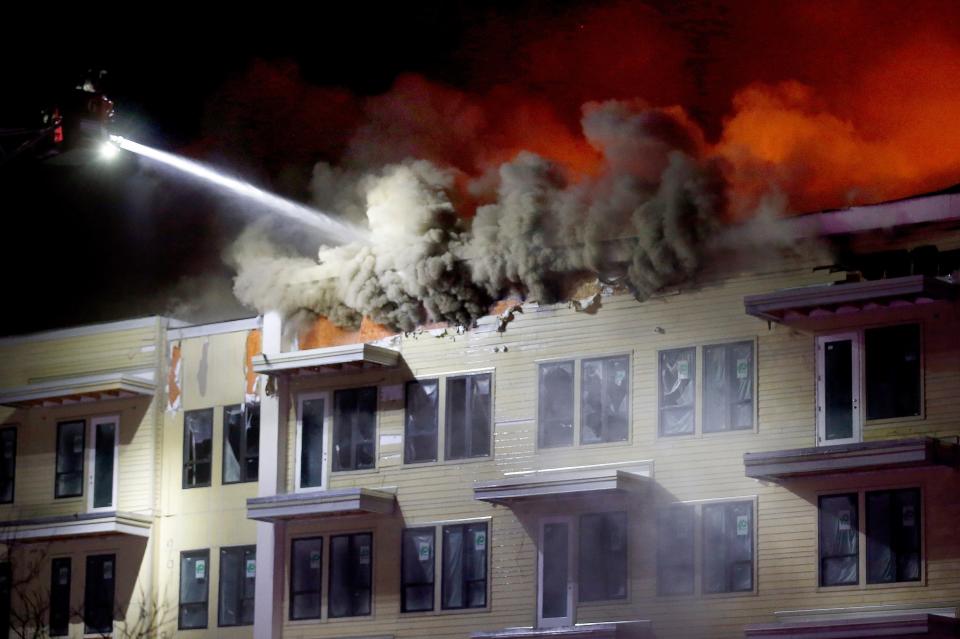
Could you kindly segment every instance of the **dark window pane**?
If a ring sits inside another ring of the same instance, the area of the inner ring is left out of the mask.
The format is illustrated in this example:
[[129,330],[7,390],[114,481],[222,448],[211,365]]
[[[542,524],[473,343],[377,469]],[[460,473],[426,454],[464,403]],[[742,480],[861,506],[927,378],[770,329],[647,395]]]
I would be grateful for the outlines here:
[[11,566],[10,562],[0,562],[0,629],[5,629],[9,630],[11,618],[11,598],[12,594],[11,571]]
[[714,432],[747,429],[753,428],[753,342],[740,342],[739,343],[707,346],[703,346],[703,432]]
[[560,618],[569,616],[567,588],[569,580],[568,570],[569,556],[569,525],[565,523],[545,523],[543,527],[543,546],[542,550],[543,560],[541,584],[542,590],[542,604],[541,617],[546,618]]
[[848,340],[838,340],[823,343],[824,368],[825,420],[825,436],[826,440],[847,439],[853,437],[853,416],[852,412],[853,390],[852,367],[852,342]]
[[897,417],[916,416],[921,414],[921,357],[920,326],[915,324],[869,329],[865,330],[865,356],[867,419],[880,419]]
[[439,382],[435,380],[416,380],[406,383],[406,401],[404,443],[404,463],[437,461],[438,437],[438,416]]
[[333,471],[366,469],[375,467],[375,438],[377,395],[376,387],[342,390],[334,392]]
[[469,376],[447,379],[446,401],[447,405],[445,430],[447,459],[458,459],[489,456],[490,452],[491,420],[491,386],[492,378],[490,374],[479,374]]
[[62,422],[58,423],[55,489],[55,497],[68,497],[79,496],[83,494],[83,486],[85,422],[81,421]]
[[703,586],[706,593],[750,591],[753,587],[753,502],[731,502],[704,505],[702,509],[704,531],[703,558],[704,563]]
[[368,533],[333,536],[330,541],[330,579],[328,616],[332,618],[340,617],[369,615],[371,603],[372,573],[372,535]]
[[201,550],[181,553],[180,572],[179,617],[179,629],[207,628],[208,604],[209,550]]
[[231,483],[243,481],[243,450],[244,428],[243,410],[240,405],[225,407],[223,411],[224,444],[223,453],[223,470],[222,479],[223,483]]
[[14,493],[16,469],[17,435],[16,427],[9,427],[0,430],[0,503],[12,503],[14,499]]
[[676,504],[658,512],[657,531],[657,559],[658,593],[664,595],[694,594],[694,506],[690,505]]
[[101,422],[94,425],[95,430],[94,491],[93,508],[106,508],[114,505],[114,497],[113,493],[116,434],[117,425],[113,422]]
[[49,623],[50,636],[64,636],[68,634],[71,613],[70,602],[71,576],[71,558],[54,558],[51,562],[51,573]]
[[245,445],[244,458],[245,470],[244,481],[258,481],[259,451],[260,411],[259,404],[251,403],[245,405],[244,410]]
[[322,485],[323,477],[323,438],[325,403],[322,398],[303,400],[301,408],[301,440],[300,463],[300,487],[318,487]]
[[610,358],[583,360],[581,366],[581,444],[624,441],[628,438],[629,424],[629,358],[624,356]]
[[538,447],[543,448],[569,446],[573,444],[574,401],[575,397],[574,384],[574,362],[568,361],[544,363],[539,365],[538,426]]
[[918,488],[870,492],[866,494],[867,577],[867,583],[884,583],[918,581],[921,575],[921,513],[920,494]]
[[218,626],[231,626],[253,624],[255,580],[256,573],[255,546],[240,547],[220,549],[220,575],[218,617]]
[[627,523],[626,512],[582,515],[580,521],[579,548],[579,600],[583,602],[627,598]]
[[406,612],[434,610],[435,537],[435,528],[404,529],[402,540],[402,556],[401,560],[402,572],[401,611]]
[[695,348],[685,348],[659,352],[659,432],[661,436],[667,436],[693,434],[695,430],[695,390],[696,352]]
[[212,436],[213,408],[185,412],[184,419],[184,453],[183,488],[209,486],[211,482],[212,454]]
[[309,538],[292,540],[290,587],[291,596],[290,609],[290,619],[318,619],[321,615],[321,586],[323,538]]
[[84,599],[84,618],[85,632],[89,634],[98,633],[111,633],[113,629],[114,603],[116,572],[116,558],[113,554],[88,556],[86,560],[86,565]]
[[820,496],[819,501],[819,542],[820,564],[820,586],[846,585],[858,583],[858,503],[856,494]]
[[487,523],[482,523],[444,526],[443,530],[442,585],[441,593],[442,607],[446,609],[486,607],[487,577]]

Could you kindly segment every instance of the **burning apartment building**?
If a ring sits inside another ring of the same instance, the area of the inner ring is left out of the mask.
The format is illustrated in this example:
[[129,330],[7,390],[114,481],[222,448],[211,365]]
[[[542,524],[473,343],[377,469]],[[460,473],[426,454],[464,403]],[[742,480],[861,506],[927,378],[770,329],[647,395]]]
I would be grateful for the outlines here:
[[[960,198],[955,189],[879,204],[798,216],[708,242],[672,222],[713,210],[711,167],[669,154],[657,171],[676,171],[679,191],[640,181],[595,186],[598,193],[653,202],[660,227],[642,216],[620,220],[621,235],[590,246],[588,229],[568,246],[552,240],[533,252],[511,248],[501,222],[481,229],[499,210],[479,211],[471,233],[457,227],[425,167],[407,167],[384,177],[393,189],[379,213],[397,222],[390,205],[406,192],[424,215],[360,246],[333,248],[339,263],[359,265],[347,275],[325,262],[286,261],[248,241],[237,288],[267,305],[260,317],[198,326],[159,317],[64,329],[0,340],[1,519],[6,546],[0,606],[11,637],[36,628],[52,636],[313,637],[597,637],[945,637],[959,634],[958,479]],[[526,158],[511,166],[500,201],[532,212],[584,201]],[[425,265],[420,280],[389,280],[404,269],[377,269],[406,234],[429,238],[405,254]],[[535,301],[496,301],[506,279]],[[499,255],[479,247],[482,234],[501,234]],[[756,237],[789,237],[789,242],[757,244]]]

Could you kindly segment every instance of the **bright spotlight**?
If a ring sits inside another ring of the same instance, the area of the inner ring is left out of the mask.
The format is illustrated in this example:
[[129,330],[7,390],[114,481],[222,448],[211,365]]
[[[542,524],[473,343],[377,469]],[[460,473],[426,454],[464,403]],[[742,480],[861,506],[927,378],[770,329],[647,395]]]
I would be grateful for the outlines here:
[[99,150],[100,156],[102,160],[109,161],[113,160],[120,153],[120,149],[113,141],[107,141],[102,143]]

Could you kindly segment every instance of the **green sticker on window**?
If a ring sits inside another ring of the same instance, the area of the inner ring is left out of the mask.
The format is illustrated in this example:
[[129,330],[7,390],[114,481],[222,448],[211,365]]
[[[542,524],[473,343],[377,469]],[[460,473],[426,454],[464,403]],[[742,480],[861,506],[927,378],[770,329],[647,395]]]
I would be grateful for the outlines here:
[[256,574],[256,561],[253,559],[247,559],[246,561],[245,570],[246,578],[250,579],[255,578]]
[[486,531],[474,531],[474,546],[476,550],[485,550],[486,542]]
[[749,515],[737,515],[737,536],[747,536],[749,533]]
[[320,567],[321,554],[319,550],[314,550],[310,552],[310,569],[319,569]]
[[359,564],[362,565],[366,565],[370,563],[370,547],[367,545],[363,545],[358,548]]
[[429,561],[431,557],[431,546],[430,542],[426,541],[418,541],[417,544],[418,553],[418,557],[419,561],[424,562]]
[[201,580],[205,579],[206,569],[206,561],[203,559],[199,559],[195,561],[195,580]]
[[682,380],[689,379],[689,361],[682,359],[677,361],[677,373],[678,379]]
[[737,360],[736,373],[738,379],[746,379],[748,376],[748,358],[741,358]]

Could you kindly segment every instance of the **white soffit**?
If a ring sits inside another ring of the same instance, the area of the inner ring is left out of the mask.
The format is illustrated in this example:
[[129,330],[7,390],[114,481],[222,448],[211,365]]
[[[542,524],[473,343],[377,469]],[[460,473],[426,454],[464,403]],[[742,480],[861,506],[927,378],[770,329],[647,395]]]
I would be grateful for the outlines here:
[[372,368],[393,367],[398,365],[401,357],[399,351],[371,344],[362,343],[324,348],[268,354],[258,354],[253,359],[254,371],[259,374],[273,375],[303,371],[313,372],[360,370]]
[[156,390],[155,374],[150,368],[145,370],[74,376],[41,381],[21,386],[0,389],[0,405],[18,407],[57,406],[142,396],[152,397]]

